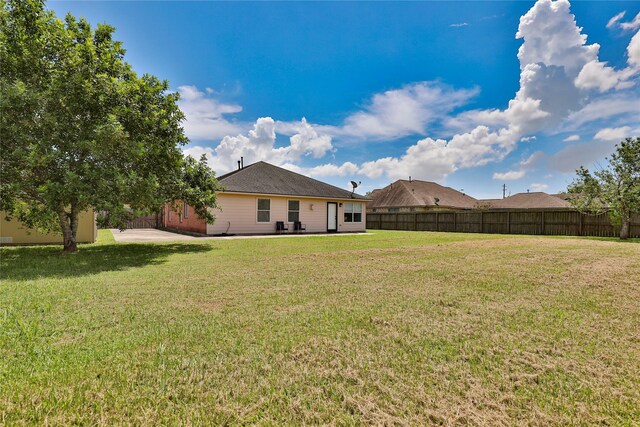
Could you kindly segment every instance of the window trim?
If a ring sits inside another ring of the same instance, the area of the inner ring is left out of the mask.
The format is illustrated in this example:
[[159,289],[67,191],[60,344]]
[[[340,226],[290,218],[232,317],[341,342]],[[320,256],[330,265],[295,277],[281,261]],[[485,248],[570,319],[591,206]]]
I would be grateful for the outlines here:
[[[362,223],[362,209],[363,211],[362,203],[358,202],[345,202],[343,206],[343,219],[345,223]],[[355,220],[355,214],[360,214],[360,220],[358,221]],[[351,214],[351,220],[347,220],[346,214]],[[355,206],[360,206],[360,211],[356,212]],[[349,205],[352,209],[347,209]]]
[[[300,222],[300,214],[302,205],[301,200],[297,199],[287,199],[287,222],[292,225],[295,221],[289,221],[289,213],[292,212],[297,212],[298,214],[298,219],[297,221]],[[289,204],[289,203],[293,201],[298,202],[298,210],[291,210]]]
[[[258,197],[260,198],[256,198],[256,223],[259,224],[268,224],[272,222],[271,211],[271,203],[272,199],[270,198],[262,198]],[[261,200],[268,200],[269,202],[269,210],[259,209],[259,201]],[[268,212],[269,214],[269,220],[267,221],[260,221],[259,218],[259,212]]]

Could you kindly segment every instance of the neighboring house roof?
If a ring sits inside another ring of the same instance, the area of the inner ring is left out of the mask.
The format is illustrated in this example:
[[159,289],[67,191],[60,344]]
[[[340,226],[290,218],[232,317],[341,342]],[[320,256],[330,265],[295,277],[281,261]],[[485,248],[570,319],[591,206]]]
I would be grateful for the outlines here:
[[350,199],[369,200],[362,196],[308,177],[268,163],[261,161],[218,177],[218,181],[223,185],[223,192],[231,192],[310,197],[341,199]]
[[490,209],[523,209],[546,208],[569,208],[572,206],[566,200],[556,195],[552,195],[542,192],[532,192],[528,193],[519,193],[502,199],[482,200],[479,203],[490,202]]
[[367,203],[367,208],[413,207],[445,207],[469,209],[474,208],[477,203],[476,199],[449,187],[445,187],[433,182],[414,180],[399,180],[384,188],[375,190],[370,194],[371,202]]
[[551,194],[552,196],[557,197],[563,200],[568,201],[576,194],[568,193],[558,193],[556,194]]

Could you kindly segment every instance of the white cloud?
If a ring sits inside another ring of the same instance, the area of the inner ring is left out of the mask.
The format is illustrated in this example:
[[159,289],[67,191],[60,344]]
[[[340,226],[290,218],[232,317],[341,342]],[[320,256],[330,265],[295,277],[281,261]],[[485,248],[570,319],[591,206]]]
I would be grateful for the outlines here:
[[596,58],[599,48],[598,44],[586,45],[587,36],[581,33],[581,28],[576,25],[575,17],[570,12],[570,3],[566,0],[539,0],[525,15],[520,18],[520,24],[515,38],[523,38],[524,42],[517,53],[521,64],[521,69],[528,64],[543,63],[548,66],[564,67],[568,74],[576,75],[586,63]]
[[640,11],[634,18],[632,21],[628,22],[621,22],[619,25],[621,29],[626,30],[632,30],[639,29],[640,27]]
[[618,22],[625,16],[626,12],[627,11],[622,11],[611,18],[606,25],[606,28],[611,29],[617,26]]
[[297,133],[290,137],[290,147],[287,154],[293,160],[298,160],[305,155],[310,155],[315,158],[321,158],[329,151],[333,149],[331,141],[332,138],[328,135],[319,135],[315,128],[307,123],[306,119],[302,118],[298,125],[293,125],[293,128]]
[[[524,40],[518,51],[521,72],[520,79],[520,88],[514,99],[510,101],[507,110],[475,110],[464,112],[446,122],[452,129],[468,129],[476,125],[499,126],[513,125],[525,134],[541,130],[548,130],[558,125],[573,112],[581,109],[589,100],[588,94],[582,93],[576,86],[574,82],[586,65],[594,61],[584,72],[579,82],[595,89],[607,89],[611,87],[626,88],[629,84],[622,81],[629,73],[620,76],[616,75],[612,84],[612,75],[594,76],[589,73],[594,67],[599,69],[598,56],[599,44],[587,44],[587,37],[582,33],[569,9],[569,2],[565,0],[540,0],[521,18],[516,37]],[[603,71],[616,71],[608,67]]]
[[492,179],[497,180],[517,180],[522,178],[525,176],[526,172],[525,170],[518,170],[516,171],[509,171],[502,173],[497,173],[499,172],[494,173]]
[[546,184],[540,183],[532,183],[530,186],[530,190],[534,192],[543,192],[549,188],[550,187]]
[[[616,71],[613,67],[607,66],[607,62],[600,62],[596,57],[586,63],[576,78],[575,83],[578,88],[585,90],[596,89],[601,92],[605,92],[614,88],[618,90],[624,89],[633,86],[635,83],[631,78],[640,72],[640,32],[633,36],[627,48],[627,59],[628,67]],[[626,30],[632,30],[640,28],[640,13],[635,17],[633,21],[626,23],[618,23],[625,14],[624,10],[609,20],[606,28],[611,28],[617,25]]]
[[615,143],[606,141],[591,141],[583,143],[570,145],[549,156],[546,166],[550,169],[565,173],[574,173],[578,167],[583,166],[588,167],[599,160],[613,152]]
[[213,152],[213,148],[209,147],[199,146],[192,146],[183,149],[183,153],[196,159],[200,159],[203,155],[206,156],[208,163],[209,161],[209,166],[213,167],[211,164],[214,155]]
[[497,131],[491,131],[487,126],[479,126],[471,132],[455,135],[448,141],[439,139],[426,138],[411,146],[406,150],[405,154],[397,158],[393,157],[384,158],[362,164],[360,173],[372,179],[379,178],[384,174],[393,179],[403,178],[410,175],[420,179],[440,179],[460,168],[465,168],[482,165],[502,158],[512,150],[520,135],[512,129],[503,128]]
[[331,135],[359,139],[394,139],[409,135],[424,134],[427,130],[427,126],[434,122],[443,118],[456,108],[466,104],[474,96],[478,93],[478,89],[465,89],[455,90],[445,85],[435,82],[418,82],[403,87],[375,94],[369,103],[361,110],[347,116],[341,126],[320,126],[320,130]]
[[185,154],[199,158],[202,154],[207,155],[212,168],[218,172],[223,173],[234,169],[242,156],[246,165],[259,161],[266,161],[277,165],[281,165],[297,161],[307,155],[317,158],[323,157],[328,151],[332,150],[331,137],[319,134],[304,118],[299,122],[289,123],[289,128],[296,133],[289,138],[290,144],[283,147],[276,147],[276,122],[270,117],[264,117],[258,119],[247,135],[239,134],[235,136],[225,136],[215,148],[198,146],[194,146],[184,149]]
[[562,141],[567,142],[579,141],[580,139],[580,135],[574,134],[568,136]]
[[621,93],[612,93],[600,97],[588,103],[580,109],[570,114],[565,120],[561,130],[566,131],[572,131],[580,128],[584,125],[588,123],[604,120],[610,120],[615,117],[629,118],[629,120],[637,119],[637,112],[640,111],[640,98],[632,93],[631,94]]
[[535,136],[531,136],[527,137],[522,137],[520,140],[520,142],[529,142],[534,141],[538,138]]
[[339,166],[332,164],[326,164],[310,168],[307,171],[308,175],[317,177],[332,176],[343,176],[354,175],[358,173],[359,167],[354,163],[350,162],[346,162]]
[[545,154],[541,151],[537,151],[535,152],[525,159],[519,162],[519,165],[523,167],[528,169],[533,167],[540,162],[540,160],[544,158]]
[[628,62],[630,66],[636,69],[640,66],[640,32],[637,32],[632,38],[627,48]]
[[622,126],[624,127],[612,128],[605,128],[599,131],[595,134],[594,139],[606,141],[614,141],[618,142],[626,137],[630,137],[633,129],[629,126]]
[[448,25],[451,27],[462,27],[470,25],[466,22],[461,22],[463,23],[455,23]]
[[185,115],[186,119],[183,124],[186,136],[191,139],[200,140],[215,140],[230,134],[236,133],[242,131],[242,126],[236,123],[228,121],[224,116],[242,111],[242,107],[235,104],[229,104],[220,102],[213,97],[214,91],[208,88],[203,92],[199,90],[196,86],[179,86],[178,91],[180,98],[177,103],[179,107]]
[[601,92],[605,92],[611,89],[615,88],[619,90],[633,86],[633,82],[627,80],[638,71],[630,67],[622,70],[618,71],[611,67],[607,66],[607,62],[602,62],[594,60],[587,63],[582,69],[576,78],[575,83],[578,88],[585,89],[596,89]]
[[350,162],[346,162],[341,165],[338,165],[330,163],[314,167],[303,167],[290,163],[285,163],[280,166],[291,171],[313,177],[341,176],[352,176],[358,174],[360,168],[354,163]]

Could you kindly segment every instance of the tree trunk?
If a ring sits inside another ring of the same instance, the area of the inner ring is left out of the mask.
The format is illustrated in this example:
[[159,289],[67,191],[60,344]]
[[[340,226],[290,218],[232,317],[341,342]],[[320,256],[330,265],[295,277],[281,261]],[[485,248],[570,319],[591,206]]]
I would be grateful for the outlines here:
[[629,215],[625,213],[622,214],[621,223],[620,238],[621,240],[625,240],[629,238],[630,228],[630,215]]
[[71,212],[67,213],[63,206],[58,209],[58,214],[63,236],[64,253],[73,253],[77,251],[77,239],[76,241],[78,222],[78,210],[76,206],[72,204]]

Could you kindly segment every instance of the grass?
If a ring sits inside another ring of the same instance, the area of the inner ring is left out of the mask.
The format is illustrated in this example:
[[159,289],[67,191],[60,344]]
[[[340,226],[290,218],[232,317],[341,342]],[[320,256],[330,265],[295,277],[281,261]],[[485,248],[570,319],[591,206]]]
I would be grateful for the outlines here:
[[161,244],[116,244],[108,231],[101,231],[98,244],[81,246],[77,255],[61,255],[58,247],[1,248],[0,323],[0,425],[229,424],[295,425],[304,424],[518,425],[638,425],[640,411],[640,245],[609,241],[467,234],[375,231],[373,235],[185,242]]

